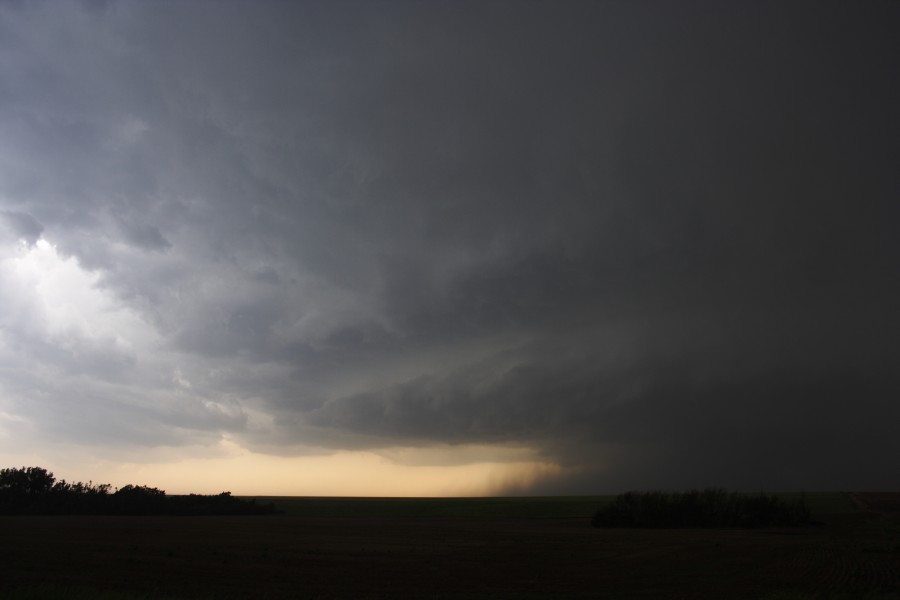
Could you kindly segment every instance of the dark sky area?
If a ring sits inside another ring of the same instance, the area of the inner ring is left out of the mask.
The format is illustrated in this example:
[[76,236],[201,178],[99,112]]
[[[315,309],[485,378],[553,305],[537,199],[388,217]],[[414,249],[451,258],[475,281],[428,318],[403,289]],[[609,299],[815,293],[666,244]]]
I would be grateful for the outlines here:
[[359,451],[385,457],[404,447],[404,462],[435,467],[498,461],[518,452],[555,469],[499,493],[601,493],[633,488],[719,485],[739,489],[898,489],[900,455],[900,2],[467,1],[197,2],[4,2],[0,17],[0,456],[94,468],[223,457],[223,445],[275,461]]

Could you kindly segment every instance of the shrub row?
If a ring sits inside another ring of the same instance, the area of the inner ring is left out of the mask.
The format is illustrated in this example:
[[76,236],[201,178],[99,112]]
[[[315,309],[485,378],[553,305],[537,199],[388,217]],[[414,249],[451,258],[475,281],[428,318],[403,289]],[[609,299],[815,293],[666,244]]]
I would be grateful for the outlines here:
[[254,500],[246,501],[233,497],[228,491],[217,495],[205,495],[167,496],[163,490],[146,486],[127,485],[114,491],[109,484],[69,483],[64,480],[57,481],[52,473],[40,467],[17,468],[7,468],[0,470],[0,514],[45,514],[68,515],[80,514],[107,515],[238,515],[269,514],[277,512],[273,504],[257,505]]
[[597,511],[591,521],[594,527],[681,528],[725,528],[736,527],[751,528],[771,526],[790,527],[811,524],[810,513],[802,495],[797,502],[788,502],[767,494],[750,495],[726,491],[722,489],[706,489],[677,493],[660,491],[640,492],[628,492],[617,496],[613,502]]

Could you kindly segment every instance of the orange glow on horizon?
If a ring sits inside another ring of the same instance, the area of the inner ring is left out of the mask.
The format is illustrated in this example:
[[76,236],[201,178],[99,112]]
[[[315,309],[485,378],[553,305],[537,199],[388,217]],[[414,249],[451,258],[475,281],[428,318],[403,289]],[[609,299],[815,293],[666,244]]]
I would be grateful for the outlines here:
[[[213,494],[228,491],[237,496],[352,496],[375,497],[447,497],[488,496],[525,491],[538,480],[559,474],[562,470],[558,465],[536,459],[530,451],[501,449],[495,451],[493,457],[488,447],[456,447],[422,450],[423,455],[433,460],[416,462],[410,459],[417,454],[414,448],[390,449],[383,452],[361,451],[341,451],[333,454],[291,457],[274,456],[254,453],[228,442],[222,442],[229,455],[167,459],[151,462],[80,461],[76,464],[64,464],[70,461],[32,461],[35,465],[48,467],[60,479],[109,483],[116,487],[132,484],[157,487],[169,494]],[[462,457],[461,464],[454,464],[454,457]]]

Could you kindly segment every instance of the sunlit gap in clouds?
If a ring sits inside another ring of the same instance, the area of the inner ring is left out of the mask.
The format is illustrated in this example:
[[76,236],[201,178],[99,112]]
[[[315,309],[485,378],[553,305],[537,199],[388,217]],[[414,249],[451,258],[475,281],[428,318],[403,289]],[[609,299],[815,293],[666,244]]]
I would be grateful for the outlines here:
[[41,237],[32,246],[20,239],[12,248],[7,247],[0,257],[0,279],[3,283],[7,309],[12,308],[13,313],[6,315],[4,320],[16,320],[21,327],[27,327],[30,333],[38,335],[46,341],[57,341],[61,336],[74,335],[89,339],[108,338],[115,343],[130,348],[136,342],[144,342],[153,337],[152,329],[132,312],[121,307],[110,294],[98,286],[100,275],[82,268],[76,257],[65,257],[59,253],[57,246]]
[[[0,246],[0,366],[0,454],[10,460],[25,447],[34,448],[61,442],[59,433],[76,437],[84,431],[82,424],[98,420],[90,407],[79,404],[85,396],[122,399],[126,386],[121,378],[122,373],[133,370],[143,350],[155,346],[159,339],[154,329],[133,311],[122,306],[111,293],[99,286],[101,274],[83,268],[75,257],[65,257],[52,242],[42,237],[31,243],[25,240],[5,240]],[[48,424],[64,423],[63,427],[47,439],[42,438]],[[154,361],[146,361],[152,369]]]

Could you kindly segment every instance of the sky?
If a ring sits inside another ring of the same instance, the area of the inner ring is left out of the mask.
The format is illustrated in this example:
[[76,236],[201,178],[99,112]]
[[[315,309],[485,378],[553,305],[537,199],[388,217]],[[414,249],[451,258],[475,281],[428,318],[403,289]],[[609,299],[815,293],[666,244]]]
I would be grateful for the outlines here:
[[64,479],[153,485],[172,493],[407,496],[613,493],[631,489],[897,490],[900,453],[900,2],[491,1],[72,1],[7,1],[0,4],[0,464],[44,466]]

